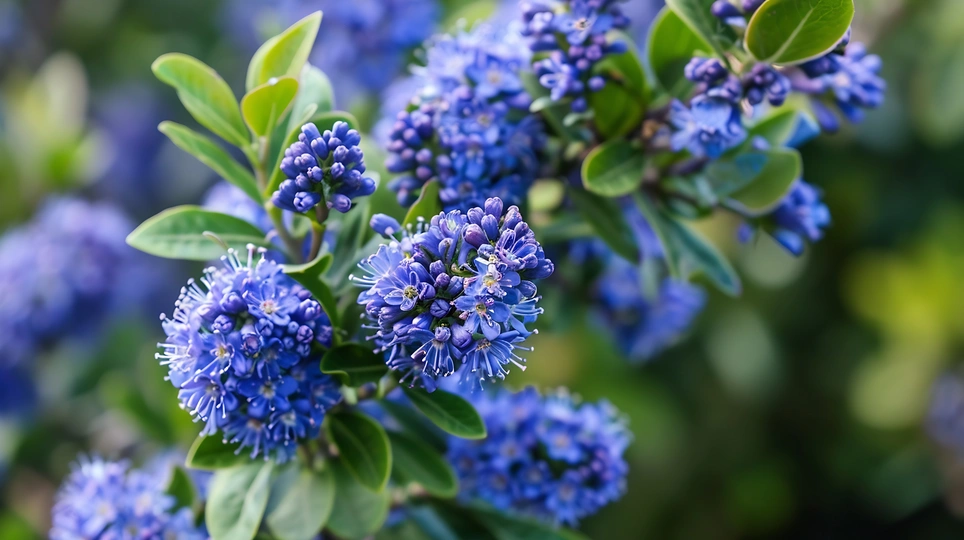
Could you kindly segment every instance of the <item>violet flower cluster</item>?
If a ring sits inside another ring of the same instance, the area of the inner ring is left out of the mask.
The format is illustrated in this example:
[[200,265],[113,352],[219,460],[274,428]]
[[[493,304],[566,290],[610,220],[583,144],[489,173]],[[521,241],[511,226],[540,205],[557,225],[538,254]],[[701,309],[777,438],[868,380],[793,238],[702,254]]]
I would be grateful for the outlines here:
[[125,539],[167,538],[177,540],[204,540],[208,536],[202,527],[196,526],[193,511],[189,508],[176,508],[175,498],[164,491],[166,482],[157,475],[131,468],[126,461],[113,462],[94,457],[80,459],[58,491],[52,513],[52,527],[49,534],[50,540],[74,540],[84,538]]
[[531,516],[556,524],[575,526],[582,519],[597,512],[606,505],[619,499],[625,491],[628,466],[623,455],[631,440],[625,421],[609,402],[581,403],[562,390],[542,396],[532,387],[516,393],[503,390],[481,393],[470,398],[486,424],[488,436],[479,442],[450,436],[447,457],[459,476],[462,499],[481,500],[499,509]]
[[465,211],[472,207],[482,206],[488,197],[499,197],[509,204],[521,204],[539,171],[539,155],[546,138],[541,120],[527,111],[532,100],[523,88],[520,72],[528,66],[529,56],[516,27],[498,28],[482,24],[469,31],[437,37],[427,43],[426,65],[413,69],[415,82],[407,81],[398,88],[405,90],[414,85],[418,87],[406,110],[399,112],[388,133],[386,168],[397,175],[388,186],[397,193],[399,204],[410,206],[428,181],[438,181],[444,209]]
[[157,357],[169,370],[168,378],[177,389],[181,406],[206,425],[201,434],[212,435],[220,431],[225,441],[239,446],[238,452],[248,447],[252,458],[262,455],[284,461],[294,454],[298,441],[317,437],[325,412],[341,400],[339,383],[320,372],[320,355],[315,346],[331,346],[332,330],[328,317],[307,290],[283,273],[280,265],[262,256],[257,259],[252,245],[245,262],[231,250],[220,268],[208,268],[200,282],[189,281],[176,303],[173,317],[162,317],[167,339]]
[[624,53],[627,49],[626,43],[619,40],[610,42],[606,34],[613,30],[626,30],[630,24],[629,18],[625,16],[619,4],[621,0],[524,0],[520,4],[525,25],[524,35],[528,37],[531,50],[536,53],[549,53],[546,57],[539,60],[533,65],[541,85],[549,89],[552,100],[559,101],[565,98],[571,99],[570,107],[575,112],[584,112],[588,109],[587,92],[601,90],[607,81],[601,76],[593,73],[593,67],[607,55]]
[[391,241],[380,246],[375,254],[358,263],[365,275],[351,278],[366,288],[358,297],[375,332],[376,352],[384,352],[387,365],[402,374],[402,381],[434,392],[440,379],[457,374],[461,383],[475,390],[485,381],[504,379],[512,364],[524,369],[525,360],[518,353],[532,349],[522,344],[534,331],[527,328],[542,312],[535,282],[552,274],[554,267],[515,206],[504,209],[501,199],[489,198],[482,207],[471,208],[466,213],[456,210],[434,216],[430,222],[403,228],[393,219],[380,213],[372,218],[372,227]]
[[321,203],[342,213],[350,209],[354,198],[373,194],[376,187],[373,178],[364,176],[366,169],[363,152],[359,146],[361,137],[357,130],[351,129],[346,122],[337,121],[330,130],[321,133],[314,123],[305,124],[295,143],[285,150],[285,155],[281,162],[281,169],[286,177],[272,197],[272,203],[279,208],[300,213],[307,212]]

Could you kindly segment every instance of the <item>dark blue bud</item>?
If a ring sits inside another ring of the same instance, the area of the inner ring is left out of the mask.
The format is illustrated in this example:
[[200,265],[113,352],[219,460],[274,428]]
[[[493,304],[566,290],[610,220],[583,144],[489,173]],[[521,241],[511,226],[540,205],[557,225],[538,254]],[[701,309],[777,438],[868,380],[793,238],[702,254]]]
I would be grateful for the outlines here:
[[218,332],[223,334],[227,334],[233,330],[235,323],[233,318],[225,314],[220,314],[212,324],[211,330],[214,332]]
[[379,213],[372,216],[370,223],[371,228],[377,233],[382,236],[389,237],[393,236],[397,232],[401,230],[401,226],[396,219],[388,215]]
[[251,356],[257,355],[261,351],[262,345],[262,339],[260,335],[255,333],[247,333],[242,336],[241,342],[244,355]]

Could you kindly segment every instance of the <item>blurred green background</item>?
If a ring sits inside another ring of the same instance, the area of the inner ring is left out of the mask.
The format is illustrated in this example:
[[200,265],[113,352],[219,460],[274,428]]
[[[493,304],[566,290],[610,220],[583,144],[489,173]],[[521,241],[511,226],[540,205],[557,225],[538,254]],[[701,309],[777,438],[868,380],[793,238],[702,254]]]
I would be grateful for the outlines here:
[[[935,377],[958,363],[964,346],[964,68],[964,3],[959,0],[857,0],[855,36],[883,58],[888,102],[859,126],[804,146],[806,180],[823,188],[834,222],[825,239],[796,260],[767,240],[741,247],[731,237],[732,223],[705,222],[702,229],[727,248],[747,284],[742,299],[714,294],[688,340],[645,365],[630,365],[598,329],[582,301],[559,294],[547,296],[547,315],[525,373],[513,381],[546,387],[567,386],[587,399],[607,398],[628,415],[635,440],[629,451],[630,481],[626,496],[583,524],[591,538],[845,538],[860,537],[955,538],[964,533],[964,493],[959,452],[930,442],[924,423]],[[186,120],[175,96],[153,79],[148,66],[161,53],[180,50],[205,60],[239,88],[250,50],[237,39],[237,9],[253,18],[261,13],[242,0],[0,0],[0,228],[21,223],[51,192],[70,191],[117,202],[137,221],[169,205],[197,201],[215,179],[153,131],[160,119]],[[153,356],[160,330],[153,316],[113,323],[97,343],[62,344],[36,362],[41,405],[27,416],[0,417],[0,539],[45,534],[53,492],[78,452],[137,455],[191,441],[198,429],[180,409]],[[168,308],[182,281],[198,268],[172,267],[157,310]],[[476,2],[446,0],[442,22],[491,7]],[[660,1],[630,0],[642,17],[655,12]],[[363,118],[377,118],[377,97],[356,106]],[[135,165],[114,170],[124,157]]]

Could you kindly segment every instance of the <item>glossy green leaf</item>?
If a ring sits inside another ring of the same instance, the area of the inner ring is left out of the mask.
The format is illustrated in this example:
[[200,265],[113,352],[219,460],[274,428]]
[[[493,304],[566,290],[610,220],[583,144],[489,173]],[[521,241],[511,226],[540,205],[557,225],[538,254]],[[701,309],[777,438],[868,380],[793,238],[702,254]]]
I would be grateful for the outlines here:
[[647,50],[650,67],[659,85],[670,95],[677,98],[685,98],[693,88],[693,83],[684,77],[684,68],[689,61],[700,53],[707,55],[712,52],[712,47],[696,33],[671,9],[664,7],[651,25]]
[[713,49],[719,57],[724,57],[727,51],[733,44],[736,39],[735,33],[731,27],[711,13],[711,7],[715,0],[667,0],[666,4],[690,29]]
[[619,138],[629,133],[641,123],[646,107],[646,82],[643,67],[628,36],[617,34],[615,38],[628,42],[628,51],[617,55],[608,55],[593,67],[593,74],[605,76],[606,84],[601,91],[588,93],[588,103],[593,112],[595,126],[604,138],[609,139]]
[[255,179],[251,172],[235,160],[224,150],[213,141],[207,137],[194,131],[187,127],[170,121],[160,123],[158,129],[170,139],[176,146],[195,157],[202,163],[206,165],[222,178],[233,184],[259,204],[263,204],[263,200]]
[[797,64],[823,55],[833,49],[850,28],[854,15],[854,0],[767,0],[753,15],[748,23],[745,38],[746,48],[754,57],[762,62],[774,64]]
[[390,503],[390,495],[387,489],[375,493],[360,484],[350,472],[342,459],[329,462],[336,486],[336,495],[334,505],[326,528],[339,537],[349,539],[362,538],[379,530],[387,517]]
[[403,388],[403,391],[415,407],[433,423],[447,433],[466,439],[481,439],[486,437],[486,428],[482,419],[476,410],[469,402],[457,395],[441,390],[436,390],[430,393],[423,389]]
[[414,408],[405,403],[401,403],[386,399],[381,399],[378,403],[388,414],[392,416],[405,432],[438,450],[445,449],[447,441],[447,435],[430,422]]
[[425,184],[422,189],[419,197],[409,209],[402,223],[403,227],[416,224],[421,217],[427,221],[442,211],[441,202],[439,196],[439,186],[437,181],[433,180]]
[[276,540],[311,540],[317,537],[330,516],[335,501],[335,483],[333,474],[327,469],[320,472],[313,471],[296,462],[284,466],[278,473],[271,486],[270,496],[266,508],[264,521]]
[[243,120],[237,100],[228,85],[215,70],[193,57],[178,53],[171,53],[160,56],[152,65],[152,70],[158,79],[176,89],[179,99],[192,116],[201,124],[228,142],[240,147],[249,144],[249,136]]
[[783,146],[790,140],[794,133],[799,122],[799,112],[792,108],[781,108],[757,122],[748,131],[748,143],[755,137],[761,137],[767,141],[771,146],[778,147]]
[[633,147],[627,140],[615,140],[606,142],[592,150],[583,162],[582,169],[583,184],[588,191],[606,197],[617,197],[626,195],[637,189],[642,182],[645,163],[645,158],[641,150]]
[[717,196],[721,198],[728,197],[740,203],[746,212],[756,215],[767,213],[777,206],[789,191],[792,185],[802,174],[802,161],[798,152],[791,149],[772,149],[764,151],[756,151],[740,154],[732,158],[719,160],[707,167],[705,175]]
[[334,326],[337,327],[339,321],[337,301],[334,295],[322,276],[332,265],[333,259],[332,254],[320,254],[312,261],[298,265],[282,265],[284,272],[304,286],[321,305]]
[[218,471],[211,482],[209,495],[205,508],[205,523],[213,540],[251,540],[256,535],[261,524],[268,501],[274,462],[268,461],[260,461],[243,466]]
[[[284,150],[296,141],[301,131],[302,124],[299,124],[290,130],[287,137],[283,142],[281,146],[281,150],[276,158],[268,184],[263,194],[266,200],[270,200],[273,193],[277,190],[284,178],[284,174],[281,170],[281,162],[284,156]],[[336,121],[343,121],[349,124],[353,129],[358,129],[359,124],[356,118],[349,113],[341,111],[329,111],[331,112],[317,113],[308,120],[315,124],[318,129],[323,133],[326,129],[330,129]]]
[[373,352],[371,346],[357,343],[345,343],[329,350],[321,360],[321,372],[337,377],[342,383],[354,387],[359,387],[370,382],[376,382],[387,373],[387,367],[383,356]]
[[472,504],[471,509],[476,515],[480,522],[484,523],[497,540],[589,540],[577,532],[555,527],[533,519],[508,514],[480,504]]
[[207,210],[194,206],[186,205],[168,209],[148,219],[127,236],[127,243],[133,247],[150,254],[161,257],[186,260],[207,261],[214,260],[225,254],[225,248],[219,242],[242,253],[246,252],[248,244],[265,247],[272,247],[265,239],[264,232],[248,222],[232,216]]
[[392,453],[386,433],[380,424],[366,415],[355,412],[340,412],[327,416],[327,432],[330,440],[338,449],[342,460],[348,469],[363,486],[374,491],[384,490],[389,478],[392,464]]
[[298,91],[298,81],[290,76],[280,78],[273,78],[248,92],[243,98],[241,102],[242,113],[245,121],[253,133],[260,137],[264,137],[273,131],[293,101]]
[[198,436],[193,443],[187,454],[186,463],[187,468],[210,471],[238,466],[252,462],[250,456],[243,451],[239,451],[239,446],[235,444],[225,444],[220,436]]
[[458,482],[455,472],[440,452],[425,443],[405,434],[389,432],[388,435],[391,445],[393,460],[393,472],[396,477],[419,484],[425,491],[434,496],[444,498],[451,498],[458,494]]
[[249,65],[246,80],[246,89],[250,90],[267,82],[272,78],[279,77],[298,77],[309,56],[314,44],[323,15],[320,11],[316,11],[297,22],[280,34],[270,39],[260,47],[253,57]]
[[182,467],[176,466],[171,469],[171,477],[165,491],[165,493],[173,497],[175,501],[174,508],[190,508],[194,503],[196,494],[193,483],[186,471]]
[[334,92],[330,81],[326,74],[316,67],[306,63],[302,70],[299,81],[299,90],[291,109],[287,129],[287,134],[300,129],[302,125],[316,115],[331,111],[333,106]]
[[[460,536],[449,525],[433,508],[426,506],[419,506],[413,505],[408,507],[406,513],[411,523],[417,528],[419,533],[427,540],[460,540]],[[410,534],[404,536],[400,536],[399,539],[411,540],[414,535]]]
[[639,258],[639,252],[634,238],[621,210],[616,202],[593,194],[587,191],[576,189],[569,189],[570,197],[583,219],[590,224],[600,238],[616,253],[627,260],[636,263]]

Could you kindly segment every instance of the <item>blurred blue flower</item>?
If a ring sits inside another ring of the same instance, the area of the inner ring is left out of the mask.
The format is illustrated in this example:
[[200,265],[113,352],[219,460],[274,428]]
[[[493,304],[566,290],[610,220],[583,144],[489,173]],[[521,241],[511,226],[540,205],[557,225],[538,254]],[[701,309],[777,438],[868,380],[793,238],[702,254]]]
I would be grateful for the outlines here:
[[675,99],[672,103],[668,118],[672,131],[670,144],[673,151],[689,150],[692,155],[698,157],[719,158],[725,151],[742,143],[746,137],[746,131],[743,127],[739,108],[729,99],[701,95],[692,100],[690,109]]
[[[830,226],[831,220],[829,208],[824,203],[819,189],[801,179],[796,182],[788,195],[772,213],[764,218],[762,226],[771,233],[775,240],[794,256],[801,255],[807,242],[814,243],[822,238],[824,229]],[[739,232],[740,239],[745,242],[752,237],[752,227],[744,223]]]
[[182,540],[203,540],[208,535],[194,524],[194,516],[191,508],[175,508],[175,498],[167,494],[156,476],[139,470],[131,470],[127,462],[112,462],[93,457],[79,460],[58,491],[52,513],[53,524],[49,535],[52,540],[74,540],[82,538],[114,538],[118,539],[139,538],[160,538]]
[[469,397],[485,422],[488,437],[477,441],[450,437],[447,457],[459,476],[461,490],[460,497],[467,500],[478,499],[503,510],[528,515],[556,524],[575,526],[580,520],[597,512],[604,506],[620,498],[625,490],[628,467],[623,455],[631,440],[625,421],[609,402],[581,403],[562,390],[542,396],[532,387],[516,393],[502,389]]
[[280,265],[261,256],[256,260],[255,248],[251,247],[245,261],[232,252],[223,259],[223,267],[207,269],[200,283],[191,280],[181,293],[171,318],[164,317],[162,325],[168,339],[157,357],[169,370],[168,378],[177,389],[182,406],[205,425],[203,434],[210,435],[222,430],[225,441],[239,444],[239,449],[250,448],[252,458],[262,455],[284,461],[294,454],[298,442],[318,435],[325,412],[342,399],[336,380],[321,373],[318,354],[312,348],[313,343],[330,346],[332,331],[327,315],[310,293],[281,271]]
[[363,176],[366,171],[363,153],[360,147],[361,137],[357,130],[351,129],[346,122],[336,121],[330,130],[321,133],[314,123],[304,124],[298,140],[285,150],[285,155],[280,164],[286,178],[272,196],[272,203],[281,209],[302,213],[307,212],[320,203],[343,213],[350,209],[354,198],[371,195],[376,187],[373,178]]
[[390,239],[376,253],[358,264],[365,274],[351,278],[366,289],[357,298],[372,323],[378,352],[384,352],[388,366],[402,374],[402,380],[434,392],[441,378],[458,374],[462,383],[474,390],[484,382],[505,378],[510,362],[524,369],[525,360],[515,352],[531,350],[521,344],[532,332],[525,326],[534,322],[543,311],[535,306],[539,299],[534,281],[548,277],[554,269],[515,205],[504,211],[501,199],[489,198],[483,208],[475,207],[464,214],[457,210],[439,214],[415,227],[403,228],[388,216],[376,215],[372,221],[373,228]]
[[854,124],[863,120],[864,109],[871,109],[879,107],[883,104],[886,90],[886,83],[879,75],[883,63],[878,55],[868,54],[864,43],[854,42],[824,56],[801,65],[791,78],[793,89],[814,96],[812,102],[821,125],[827,131],[836,131],[839,127],[839,123],[834,115],[827,110],[821,98],[825,97],[835,104],[846,119]]
[[37,400],[37,389],[33,376],[24,366],[17,366],[13,367],[0,365],[0,419],[7,417],[29,414],[35,407]]
[[937,378],[932,386],[930,402],[927,414],[926,423],[927,432],[937,442],[956,451],[964,451],[964,379],[956,372],[948,371]]

